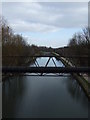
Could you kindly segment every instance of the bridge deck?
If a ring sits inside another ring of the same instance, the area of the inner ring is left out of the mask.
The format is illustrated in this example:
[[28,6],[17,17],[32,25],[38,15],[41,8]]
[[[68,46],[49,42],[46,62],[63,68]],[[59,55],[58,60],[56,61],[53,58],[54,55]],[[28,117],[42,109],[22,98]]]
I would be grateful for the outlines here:
[[5,66],[7,67],[2,67],[2,72],[5,73],[90,73],[90,68],[88,67],[20,67],[22,66],[18,67],[14,66],[11,67],[7,66],[9,67]]

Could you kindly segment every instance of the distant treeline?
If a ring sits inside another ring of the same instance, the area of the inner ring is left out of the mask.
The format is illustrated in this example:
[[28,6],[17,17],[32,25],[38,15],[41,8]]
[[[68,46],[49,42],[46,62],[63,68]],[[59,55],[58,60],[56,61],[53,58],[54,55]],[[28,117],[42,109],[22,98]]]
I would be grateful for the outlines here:
[[67,47],[66,47],[55,49],[55,52],[59,53],[60,55],[67,56],[76,56],[79,58],[70,58],[72,59],[69,58],[70,61],[71,59],[71,62],[77,66],[90,66],[90,28],[86,28],[80,33],[74,34],[74,35],[70,40]]
[[4,19],[2,21],[2,64],[6,66],[11,66],[9,65],[14,66],[12,65],[18,66],[25,65],[32,61],[32,60],[31,58],[27,59],[26,57],[7,57],[10,56],[28,56],[32,55],[31,56],[38,53],[39,51],[37,46],[33,45],[31,45],[31,46],[27,44],[26,39],[23,37],[21,36],[23,35],[15,34],[13,31]]

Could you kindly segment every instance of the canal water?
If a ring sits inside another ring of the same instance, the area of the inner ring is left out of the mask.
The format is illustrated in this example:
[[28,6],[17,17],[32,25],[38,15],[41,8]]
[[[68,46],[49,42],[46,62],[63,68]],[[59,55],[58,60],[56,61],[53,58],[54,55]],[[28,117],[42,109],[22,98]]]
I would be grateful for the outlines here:
[[[45,76],[47,77],[37,76],[15,76],[8,78],[6,79],[8,80],[3,81],[2,90],[2,102],[3,118],[88,118],[88,100],[84,93],[82,89],[79,85],[77,81],[69,74],[68,75],[56,77],[51,77]],[[37,60],[40,66],[44,66],[46,63],[48,59],[49,58],[37,58]],[[58,61],[54,58],[55,61],[57,66],[61,67],[64,66],[61,62],[62,61]],[[54,66],[54,65],[51,59],[48,65],[49,66]]]

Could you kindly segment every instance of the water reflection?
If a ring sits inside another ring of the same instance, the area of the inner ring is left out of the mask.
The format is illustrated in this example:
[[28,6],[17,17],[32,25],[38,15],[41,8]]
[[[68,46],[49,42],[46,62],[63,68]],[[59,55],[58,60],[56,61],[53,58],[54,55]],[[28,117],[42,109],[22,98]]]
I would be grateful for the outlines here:
[[[9,117],[14,118],[20,118],[18,117],[25,118],[65,118],[72,117],[76,118],[80,117],[83,118],[88,117],[88,102],[86,97],[83,91],[75,79],[70,76],[68,77],[56,77],[58,78],[50,77],[39,77],[21,76],[16,76],[18,77],[14,77],[6,78],[8,79],[3,82],[2,90],[3,88],[3,118]],[[39,59],[37,59],[39,63],[40,64],[44,62],[48,60],[47,59],[41,58]],[[63,65],[61,62],[57,61],[56,62],[57,65],[61,66]],[[49,65],[52,65],[51,60]]]
[[74,79],[73,76],[70,75],[67,80],[68,81],[63,81],[66,82],[66,86],[68,91],[73,99],[78,102],[80,102],[80,104],[81,104],[85,107],[87,108],[88,107],[87,104],[88,106],[87,102],[88,104],[88,99],[86,99],[86,96],[84,92],[81,87],[77,81],[77,80]]
[[3,94],[2,99],[3,106],[2,109],[3,113],[2,113],[4,117],[9,116],[14,116],[14,112],[16,105],[17,98],[18,100],[21,99],[23,97],[25,89],[25,76],[23,79],[23,76],[18,76],[16,77],[11,77],[4,81],[2,87],[2,96]]

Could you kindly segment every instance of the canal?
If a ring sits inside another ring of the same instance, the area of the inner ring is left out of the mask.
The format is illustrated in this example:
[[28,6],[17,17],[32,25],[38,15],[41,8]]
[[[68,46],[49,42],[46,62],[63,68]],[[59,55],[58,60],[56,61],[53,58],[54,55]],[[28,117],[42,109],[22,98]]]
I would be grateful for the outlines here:
[[[69,73],[68,75],[56,77],[51,76],[53,77],[43,76],[45,77],[39,76],[13,76],[6,79],[5,82],[3,79],[2,92],[2,108],[3,118],[88,118],[88,100],[79,84],[78,83]],[[48,59],[49,58],[37,58],[39,65],[44,66],[46,63]],[[59,67],[65,66],[60,62],[62,61],[58,61],[54,58],[55,61],[57,66]],[[53,62],[51,60],[48,65],[49,66],[54,66]]]

